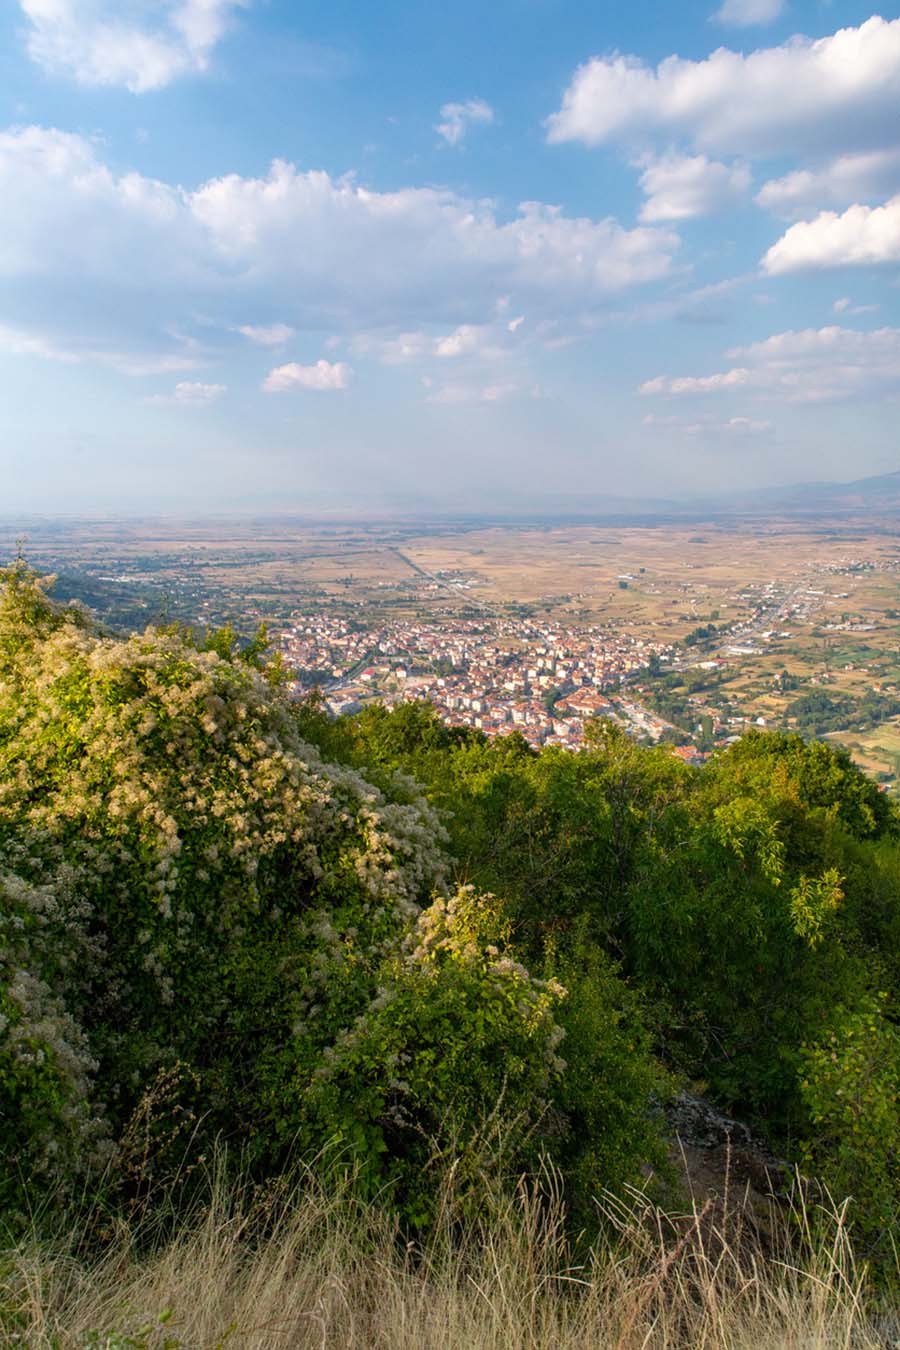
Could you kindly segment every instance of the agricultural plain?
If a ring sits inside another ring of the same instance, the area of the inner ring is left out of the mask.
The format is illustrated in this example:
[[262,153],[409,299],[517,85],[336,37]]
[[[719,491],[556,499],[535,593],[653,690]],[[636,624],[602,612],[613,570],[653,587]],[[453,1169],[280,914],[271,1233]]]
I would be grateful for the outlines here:
[[182,622],[202,629],[228,622],[245,633],[264,620],[275,633],[307,614],[342,615],[355,624],[519,617],[572,629],[590,627],[681,652],[685,680],[662,692],[652,680],[643,692],[650,701],[674,697],[687,727],[709,716],[727,728],[729,717],[789,726],[836,738],[871,772],[891,780],[900,768],[900,721],[891,702],[900,685],[900,540],[893,519],[869,515],[862,521],[850,519],[716,519],[573,522],[547,521],[306,521],[286,518],[17,521],[0,525],[0,552],[8,558],[21,548],[35,567],[57,574],[57,595],[87,602],[114,628],[141,628],[149,622]]

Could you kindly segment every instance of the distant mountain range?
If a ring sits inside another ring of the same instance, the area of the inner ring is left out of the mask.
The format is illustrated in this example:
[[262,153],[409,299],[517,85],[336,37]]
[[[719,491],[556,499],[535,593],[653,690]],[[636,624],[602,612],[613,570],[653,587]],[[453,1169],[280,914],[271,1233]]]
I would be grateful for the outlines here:
[[[620,524],[651,524],[665,519],[699,521],[719,517],[853,518],[862,515],[884,519],[900,516],[900,471],[844,483],[816,482],[683,498],[647,498],[583,495],[576,500],[571,493],[548,497],[543,512],[524,511],[477,519],[504,520],[607,521]],[[459,521],[466,519],[466,513],[460,512]]]
[[[523,492],[521,503],[491,512],[448,503],[440,511],[425,497],[367,509],[346,507],[327,510],[268,510],[262,507],[205,517],[164,517],[169,525],[180,518],[185,528],[207,530],[212,520],[233,524],[238,521],[245,530],[258,526],[328,526],[337,528],[353,524],[396,527],[402,536],[411,525],[433,528],[478,528],[489,525],[606,522],[612,526],[652,526],[666,521],[697,522],[724,519],[759,518],[855,520],[861,517],[891,530],[900,519],[900,470],[847,482],[812,482],[675,498],[629,497],[583,492],[569,486],[544,496],[538,508],[532,492]],[[152,516],[101,516],[79,520],[37,516],[0,518],[0,552],[10,548],[23,529],[38,527],[43,531],[63,534],[76,525],[89,526],[97,519],[131,525],[162,518]]]
[[701,506],[729,513],[754,514],[758,512],[796,515],[819,514],[853,515],[859,512],[887,514],[900,513],[900,470],[889,474],[865,478],[846,483],[808,483],[729,494],[693,503],[682,503],[681,510],[691,510]]

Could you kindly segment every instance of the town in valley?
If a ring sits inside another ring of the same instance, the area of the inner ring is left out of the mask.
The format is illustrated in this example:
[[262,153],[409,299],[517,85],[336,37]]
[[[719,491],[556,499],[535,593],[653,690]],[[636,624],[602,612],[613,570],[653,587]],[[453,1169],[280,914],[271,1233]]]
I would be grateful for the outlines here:
[[37,568],[55,574],[59,598],[85,603],[113,628],[139,630],[149,623],[182,623],[202,632],[227,623],[246,636],[261,622],[285,663],[293,695],[306,698],[314,689],[333,715],[351,713],[376,700],[389,705],[425,698],[448,724],[471,727],[491,738],[518,732],[532,747],[580,747],[591,719],[610,717],[643,743],[663,744],[697,764],[753,726],[796,730],[840,743],[892,793],[900,780],[900,546],[893,523],[868,520],[665,520],[646,522],[355,522],[322,524],[288,520],[19,522],[0,532],[5,553],[21,548]]

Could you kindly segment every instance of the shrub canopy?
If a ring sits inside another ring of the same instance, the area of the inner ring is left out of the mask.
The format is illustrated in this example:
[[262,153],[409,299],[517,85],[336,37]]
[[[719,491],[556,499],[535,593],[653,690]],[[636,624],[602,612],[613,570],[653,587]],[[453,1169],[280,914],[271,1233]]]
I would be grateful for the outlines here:
[[[195,1113],[197,1139],[225,1135],[262,1175],[277,1172],[292,1154],[322,1155],[356,1169],[359,1184],[372,1193],[388,1187],[410,1220],[425,1221],[431,1197],[422,1169],[452,1146],[464,1152],[503,1138],[506,1166],[526,1167],[551,1137],[611,1168],[599,1183],[634,1176],[652,1131],[646,1103],[656,1077],[648,1056],[623,1078],[617,1117],[637,1121],[632,1149],[572,1141],[570,1120],[560,1111],[563,987],[547,969],[539,979],[513,958],[509,925],[492,897],[447,885],[446,835],[434,810],[408,775],[391,771],[377,787],[353,767],[327,762],[303,736],[291,703],[231,641],[202,650],[183,632],[151,630],[124,641],[98,633],[80,610],[54,606],[41,582],[19,564],[5,574],[0,601],[0,922],[14,934],[0,966],[3,1153],[23,1163],[7,1180],[7,1201],[19,1193],[21,1172],[42,1169],[60,1185],[72,1185],[128,1134],[135,1113],[151,1111],[157,1083],[166,1078],[166,1109]],[[618,1002],[610,1000],[607,1038],[618,1038]]]

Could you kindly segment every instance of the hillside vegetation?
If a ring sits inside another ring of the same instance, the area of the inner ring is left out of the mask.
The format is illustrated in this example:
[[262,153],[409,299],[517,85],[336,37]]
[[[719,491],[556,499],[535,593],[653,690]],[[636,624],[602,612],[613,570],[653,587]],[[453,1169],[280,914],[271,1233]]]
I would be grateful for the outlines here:
[[398,1240],[429,1243],[443,1221],[448,1170],[460,1223],[482,1223],[501,1197],[551,1174],[571,1242],[602,1240],[601,1195],[665,1183],[664,1100],[685,1083],[764,1130],[776,1150],[849,1204],[846,1222],[872,1279],[889,1284],[900,1205],[900,820],[886,797],[835,748],[794,736],[751,734],[700,771],[597,722],[582,753],[530,750],[517,735],[495,741],[444,727],[425,704],[330,721],[315,699],[291,704],[261,645],[156,628],[124,640],[103,635],[80,609],[56,605],[39,579],[21,562],[3,572],[0,605],[0,1209],[10,1245],[95,1212],[88,1248],[117,1217],[195,1204],[210,1157],[226,1155],[226,1174],[263,1189],[303,1167],[395,1226]]

